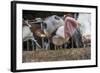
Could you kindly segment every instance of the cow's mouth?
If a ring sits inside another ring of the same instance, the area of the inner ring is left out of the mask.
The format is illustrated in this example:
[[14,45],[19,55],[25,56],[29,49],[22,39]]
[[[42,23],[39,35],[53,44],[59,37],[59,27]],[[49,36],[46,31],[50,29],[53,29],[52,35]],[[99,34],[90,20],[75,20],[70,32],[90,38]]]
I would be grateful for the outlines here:
[[46,37],[49,37],[50,36],[46,29],[43,30],[43,31]]

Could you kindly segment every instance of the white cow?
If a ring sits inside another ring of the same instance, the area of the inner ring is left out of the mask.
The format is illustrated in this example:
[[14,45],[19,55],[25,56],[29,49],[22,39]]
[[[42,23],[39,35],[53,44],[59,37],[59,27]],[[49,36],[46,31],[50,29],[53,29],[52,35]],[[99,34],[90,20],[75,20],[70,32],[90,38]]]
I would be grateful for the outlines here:
[[64,23],[63,19],[56,15],[51,15],[53,16],[48,17],[44,20],[44,24],[45,23],[47,27],[46,26],[46,30],[49,35],[53,33],[56,29],[63,25],[64,25]]
[[34,37],[33,34],[30,29],[31,25],[27,23],[29,22],[27,21],[25,21],[26,25],[23,26],[22,31],[23,29],[22,33],[22,37],[23,41],[28,41],[30,38],[32,41],[32,47],[34,45],[33,42],[35,42],[38,47],[41,48],[41,47],[37,42]]
[[23,41],[25,41],[31,38],[35,38],[33,36],[33,34],[30,29],[31,28],[27,26],[23,26],[23,30],[22,28],[23,32],[22,33],[23,37],[22,35]]

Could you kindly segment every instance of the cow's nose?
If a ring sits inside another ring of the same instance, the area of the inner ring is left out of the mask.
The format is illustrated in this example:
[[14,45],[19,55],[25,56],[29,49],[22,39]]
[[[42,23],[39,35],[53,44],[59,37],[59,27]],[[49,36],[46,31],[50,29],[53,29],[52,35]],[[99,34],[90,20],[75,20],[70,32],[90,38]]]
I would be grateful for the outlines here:
[[45,35],[48,37],[49,37],[49,35],[46,29],[43,30]]

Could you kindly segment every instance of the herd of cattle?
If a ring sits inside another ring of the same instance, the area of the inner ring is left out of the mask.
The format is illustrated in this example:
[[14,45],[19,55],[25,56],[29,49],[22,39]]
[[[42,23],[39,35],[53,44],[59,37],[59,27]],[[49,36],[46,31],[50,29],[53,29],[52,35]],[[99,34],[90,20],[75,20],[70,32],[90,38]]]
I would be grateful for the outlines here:
[[[24,20],[23,18],[23,31],[22,36],[23,34],[22,40],[23,38],[23,50],[29,50],[44,49],[48,50],[49,49],[53,49],[68,48],[79,48],[91,46],[91,36],[89,32],[89,34],[85,34],[85,35],[81,32],[85,30],[86,29],[82,30],[80,29],[82,28],[81,25],[82,24],[81,21],[77,20],[74,18],[68,15],[65,15],[63,18],[59,16],[55,15],[50,15],[52,16],[49,16],[45,18],[36,18],[32,20]],[[86,26],[89,23],[87,22]],[[87,20],[87,19],[86,17],[86,22]],[[85,27],[85,24],[84,25]]]

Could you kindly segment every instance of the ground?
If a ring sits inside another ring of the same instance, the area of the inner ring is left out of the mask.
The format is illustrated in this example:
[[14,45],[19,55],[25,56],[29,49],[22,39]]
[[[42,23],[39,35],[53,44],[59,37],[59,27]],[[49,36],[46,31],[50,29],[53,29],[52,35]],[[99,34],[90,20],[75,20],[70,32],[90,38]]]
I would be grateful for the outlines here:
[[45,50],[31,51],[23,51],[23,57],[22,55],[23,59],[23,63],[28,62],[40,62],[55,61],[62,61],[67,60],[65,61],[70,60],[82,60],[91,59],[91,48],[73,48],[69,49],[65,49],[53,50]]

